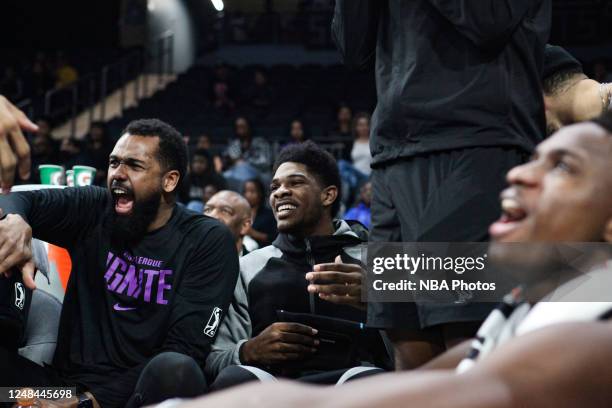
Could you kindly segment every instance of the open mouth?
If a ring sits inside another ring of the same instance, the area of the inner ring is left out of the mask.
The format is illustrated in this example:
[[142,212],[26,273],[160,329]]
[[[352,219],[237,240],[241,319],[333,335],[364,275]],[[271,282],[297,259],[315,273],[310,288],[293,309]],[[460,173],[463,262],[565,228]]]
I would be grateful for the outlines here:
[[285,202],[286,203],[281,203],[276,205],[276,214],[279,219],[281,219],[285,218],[289,216],[297,209],[297,205],[293,203],[289,203]]
[[115,201],[115,212],[120,215],[128,215],[132,212],[134,204],[134,199],[132,193],[128,189],[121,187],[112,187],[111,192]]
[[501,202],[502,212],[500,219],[495,222],[490,226],[489,231],[490,235],[495,239],[500,239],[505,236],[506,236],[516,229],[528,215],[526,210],[522,208],[519,202],[513,198],[503,198]]

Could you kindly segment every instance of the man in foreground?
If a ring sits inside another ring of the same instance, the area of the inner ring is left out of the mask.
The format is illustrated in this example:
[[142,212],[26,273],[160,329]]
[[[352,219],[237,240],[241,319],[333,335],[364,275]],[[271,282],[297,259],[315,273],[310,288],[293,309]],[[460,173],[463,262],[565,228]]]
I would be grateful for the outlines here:
[[[493,345],[488,353],[469,353],[474,364],[458,374],[454,369],[465,356],[465,346],[450,350],[428,366],[439,370],[418,370],[408,373],[387,374],[335,388],[317,388],[288,383],[278,383],[245,387],[181,405],[186,408],[211,406],[236,407],[324,407],[344,408],[413,406],[418,407],[432,407],[451,406],[456,408],[555,407],[608,407],[612,402],[612,370],[608,362],[612,359],[612,323],[604,319],[612,309],[612,303],[606,303],[599,313],[558,320],[556,324],[545,322],[533,330],[522,332],[517,328],[506,342]],[[612,243],[612,114],[608,114],[595,121],[566,127],[539,145],[532,160],[511,170],[507,177],[510,187],[501,194],[503,216],[489,228],[495,242],[490,249],[505,262],[514,262],[516,254],[503,250],[505,243],[519,242],[536,245],[542,242],[589,242]],[[539,297],[527,298],[527,306],[536,303],[523,322],[537,311]]]
[[60,407],[92,406],[113,407],[136,407],[176,396],[196,396],[206,391],[206,385],[201,369],[221,319],[227,309],[238,273],[238,264],[233,239],[228,229],[216,220],[189,212],[176,205],[176,190],[186,171],[186,147],[180,134],[172,127],[157,119],[135,121],[129,124],[110,156],[107,189],[92,187],[43,190],[0,197],[0,207],[7,216],[0,221],[0,271],[2,284],[21,270],[24,285],[35,290],[30,244],[31,236],[66,248],[70,252],[73,268],[64,301],[55,355],[51,366],[41,367],[17,355],[16,349],[0,346],[0,384],[13,387],[36,386],[76,386],[80,398],[60,402]]

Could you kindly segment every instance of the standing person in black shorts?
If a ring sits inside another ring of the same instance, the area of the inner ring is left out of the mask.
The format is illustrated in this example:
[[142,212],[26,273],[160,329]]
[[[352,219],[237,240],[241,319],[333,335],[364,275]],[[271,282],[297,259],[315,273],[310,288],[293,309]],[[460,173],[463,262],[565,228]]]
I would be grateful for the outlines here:
[[[68,249],[72,262],[72,270],[63,305],[56,350],[51,366],[42,367],[18,355],[15,345],[3,341],[12,333],[0,332],[0,385],[12,387],[76,387],[80,402],[75,398],[57,403],[59,407],[138,407],[171,398],[196,396],[206,391],[206,383],[201,369],[232,296],[238,274],[238,260],[234,240],[228,228],[213,218],[193,213],[175,204],[179,183],[186,173],[187,151],[181,135],[172,127],[158,120],[148,119],[130,123],[110,154],[108,173],[108,188],[86,187],[44,190],[12,194],[0,197],[0,207],[5,215],[0,222],[0,276],[0,290],[22,270],[23,279],[14,285],[34,289],[30,242],[32,236]],[[7,305],[5,296],[0,301],[0,324]]]
[[[545,136],[545,122],[540,80],[545,46],[550,28],[551,0],[473,0],[463,1],[441,0],[337,0],[332,26],[334,38],[346,64],[353,69],[375,66],[378,103],[373,116],[370,143],[372,157],[372,241],[391,242],[437,241],[442,242],[488,240],[487,227],[500,213],[496,204],[507,170],[527,159],[532,149]],[[478,324],[488,313],[490,306],[471,303],[454,304],[372,303],[368,305],[368,325],[385,329],[394,345],[397,369],[417,367],[457,342],[474,334]]]

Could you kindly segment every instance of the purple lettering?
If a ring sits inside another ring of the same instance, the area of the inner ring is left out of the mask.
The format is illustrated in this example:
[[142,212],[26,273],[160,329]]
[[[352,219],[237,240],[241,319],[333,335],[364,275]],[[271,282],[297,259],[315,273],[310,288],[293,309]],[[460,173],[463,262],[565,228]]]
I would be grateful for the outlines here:
[[146,269],[148,270],[144,270],[144,272],[147,276],[146,284],[145,286],[144,301],[149,302],[150,302],[151,294],[151,287],[153,283],[153,278],[159,274],[159,271],[154,270],[150,270]]
[[141,275],[140,282],[137,275],[136,269],[134,265],[130,265],[123,281],[116,291],[117,293],[122,294],[127,286],[127,296],[138,297],[141,291],[140,284],[142,277]]
[[106,273],[104,277],[107,283],[109,282],[119,266],[121,270],[121,271],[125,272],[127,264],[120,258],[118,256],[117,259],[116,257],[109,268],[108,268]]
[[160,304],[167,304],[168,302],[164,297],[164,291],[170,289],[171,285],[165,283],[165,277],[166,275],[170,275],[174,272],[171,270],[160,270],[159,275],[159,279],[157,297],[157,303]]

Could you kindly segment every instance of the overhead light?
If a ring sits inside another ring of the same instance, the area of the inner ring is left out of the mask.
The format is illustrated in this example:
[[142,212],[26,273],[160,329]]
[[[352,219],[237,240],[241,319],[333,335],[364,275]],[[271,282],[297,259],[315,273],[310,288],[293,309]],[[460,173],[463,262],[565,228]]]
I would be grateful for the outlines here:
[[223,0],[211,0],[212,3],[214,7],[217,11],[223,11],[224,7],[224,5]]

